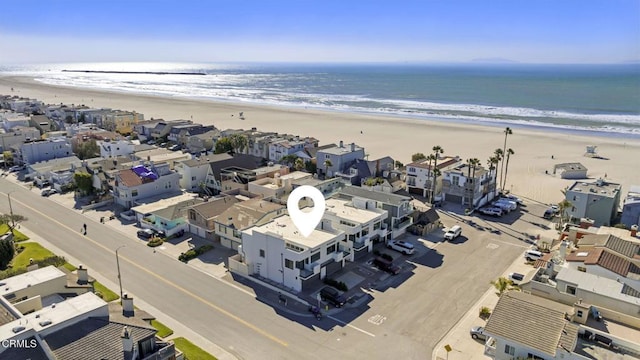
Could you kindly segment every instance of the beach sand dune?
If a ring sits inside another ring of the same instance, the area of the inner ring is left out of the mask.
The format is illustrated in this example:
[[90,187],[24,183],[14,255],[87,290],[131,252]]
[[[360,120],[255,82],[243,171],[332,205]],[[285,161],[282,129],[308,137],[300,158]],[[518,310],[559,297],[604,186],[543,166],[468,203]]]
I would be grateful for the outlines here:
[[[353,142],[364,147],[370,159],[388,155],[406,164],[414,153],[420,152],[428,154],[434,145],[443,146],[446,155],[458,155],[463,159],[478,157],[484,167],[496,148],[502,148],[504,139],[503,127],[497,127],[354,113],[321,111],[298,108],[275,107],[164,96],[151,96],[46,85],[25,77],[0,77],[0,94],[12,94],[39,99],[49,103],[82,104],[93,107],[104,107],[138,111],[144,114],[145,118],[190,119],[203,124],[212,124],[221,129],[256,127],[260,130],[316,137],[322,143]],[[607,180],[623,184],[623,197],[631,185],[640,185],[640,139],[594,136],[557,131],[535,130],[515,127],[506,147],[513,149],[515,153],[510,160],[506,188],[518,195],[545,203],[558,203],[563,197],[561,190],[574,182],[545,174],[545,170],[551,173],[555,163],[580,162],[589,169],[588,176],[593,179],[607,175]],[[608,160],[583,157],[587,145],[597,145],[599,153]],[[245,120],[237,118],[241,111]]]

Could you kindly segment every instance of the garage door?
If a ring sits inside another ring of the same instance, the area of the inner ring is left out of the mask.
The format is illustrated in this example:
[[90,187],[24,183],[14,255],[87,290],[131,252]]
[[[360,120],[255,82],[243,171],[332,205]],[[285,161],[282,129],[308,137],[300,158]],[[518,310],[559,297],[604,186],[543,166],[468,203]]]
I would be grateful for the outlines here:
[[327,265],[326,268],[326,275],[328,276],[342,269],[342,261],[338,262],[333,262]]
[[445,199],[445,201],[460,204],[462,204],[462,196],[446,194]]

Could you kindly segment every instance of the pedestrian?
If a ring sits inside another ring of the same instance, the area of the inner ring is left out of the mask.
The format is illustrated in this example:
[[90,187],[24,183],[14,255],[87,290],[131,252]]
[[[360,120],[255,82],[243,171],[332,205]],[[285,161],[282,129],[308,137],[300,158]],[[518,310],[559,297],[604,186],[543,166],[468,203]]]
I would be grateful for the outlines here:
[[87,229],[87,226],[85,222],[83,225],[84,232],[86,233]]

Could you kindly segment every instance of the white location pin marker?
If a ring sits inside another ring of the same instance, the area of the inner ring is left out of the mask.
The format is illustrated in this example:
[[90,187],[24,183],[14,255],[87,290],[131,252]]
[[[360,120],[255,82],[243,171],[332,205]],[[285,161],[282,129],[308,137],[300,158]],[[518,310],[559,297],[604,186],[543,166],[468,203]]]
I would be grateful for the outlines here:
[[[316,188],[308,185],[304,185],[295,189],[289,196],[287,203],[287,207],[289,215],[295,225],[303,236],[308,237],[314,230],[321,220],[325,211],[325,200],[324,195]],[[299,200],[304,197],[312,198],[314,206],[310,212],[304,212],[299,209]]]

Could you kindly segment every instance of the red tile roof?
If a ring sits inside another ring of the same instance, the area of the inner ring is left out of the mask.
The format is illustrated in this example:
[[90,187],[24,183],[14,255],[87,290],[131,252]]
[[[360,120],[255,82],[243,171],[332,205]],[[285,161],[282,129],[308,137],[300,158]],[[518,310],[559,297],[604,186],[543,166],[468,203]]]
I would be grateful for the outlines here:
[[121,170],[118,175],[121,184],[128,187],[140,185],[144,182],[142,180],[133,170],[129,169],[125,169],[127,170]]

